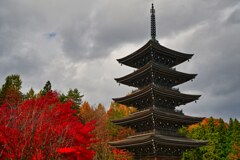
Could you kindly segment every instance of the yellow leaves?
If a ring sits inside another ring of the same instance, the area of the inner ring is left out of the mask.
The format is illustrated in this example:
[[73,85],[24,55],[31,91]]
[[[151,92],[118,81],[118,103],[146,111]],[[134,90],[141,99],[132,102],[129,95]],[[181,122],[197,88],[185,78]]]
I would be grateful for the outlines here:
[[120,118],[125,117],[137,111],[137,109],[133,107],[128,107],[124,105],[116,103],[112,103],[108,112],[107,112],[109,116],[110,119],[116,119]]
[[94,120],[94,112],[93,108],[89,105],[89,103],[85,101],[80,107],[79,114],[79,115],[81,119],[84,123],[89,122],[89,121]]

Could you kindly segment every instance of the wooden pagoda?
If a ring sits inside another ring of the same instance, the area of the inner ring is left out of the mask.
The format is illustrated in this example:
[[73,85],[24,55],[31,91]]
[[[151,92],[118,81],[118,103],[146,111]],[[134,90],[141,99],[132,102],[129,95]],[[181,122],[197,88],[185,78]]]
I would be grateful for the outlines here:
[[177,89],[172,88],[175,86],[186,82],[195,78],[197,74],[189,74],[177,71],[171,67],[173,67],[191,58],[194,54],[187,54],[172,50],[160,45],[156,39],[155,14],[154,6],[152,4],[151,13],[151,39],[141,48],[129,55],[118,60],[119,63],[138,69],[136,71],[120,78],[115,78],[116,82],[138,88],[136,90],[126,96],[119,98],[114,98],[113,100],[118,103],[136,107],[138,111],[125,118],[114,120],[112,122],[118,125],[135,129],[136,133],[134,136],[130,136],[123,140],[111,142],[109,144],[114,147],[121,149],[126,149],[134,154],[134,158],[137,160],[143,160],[147,159],[158,160],[158,159],[169,160],[181,159],[183,151],[194,148],[206,145],[207,141],[201,141],[193,140],[179,134],[177,130],[183,126],[190,125],[202,121],[204,117],[195,117],[184,115],[182,112],[175,109],[178,106],[186,104],[199,99],[200,95],[183,94]]

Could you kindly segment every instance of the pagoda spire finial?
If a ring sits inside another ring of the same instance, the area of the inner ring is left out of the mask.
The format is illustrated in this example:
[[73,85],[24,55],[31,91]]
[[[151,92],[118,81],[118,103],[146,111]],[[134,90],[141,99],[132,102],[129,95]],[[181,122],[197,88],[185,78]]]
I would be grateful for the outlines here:
[[154,5],[152,2],[152,7],[150,11],[151,15],[151,36],[152,40],[155,40],[156,36],[156,27],[155,16],[155,12]]

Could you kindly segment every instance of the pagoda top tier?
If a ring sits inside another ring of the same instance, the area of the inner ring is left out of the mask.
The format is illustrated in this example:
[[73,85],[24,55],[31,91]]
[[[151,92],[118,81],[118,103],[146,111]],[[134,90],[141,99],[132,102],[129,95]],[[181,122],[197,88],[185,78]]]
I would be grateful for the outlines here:
[[168,67],[172,67],[177,65],[185,61],[190,59],[193,55],[194,54],[189,54],[183,53],[176,51],[170,49],[163,46],[159,44],[159,42],[154,39],[151,39],[142,47],[136,51],[129,55],[120,59],[117,59],[118,62],[125,65],[135,68],[140,68],[149,62],[152,61],[161,65],[164,65]]
[[190,59],[193,55],[194,54],[188,54],[179,52],[165,47],[161,45],[160,44],[156,39],[156,29],[155,14],[155,10],[153,5],[152,3],[152,7],[150,11],[151,13],[151,38],[146,44],[136,51],[131,54],[120,59],[117,59],[119,63],[135,68],[140,68],[149,62],[152,61],[168,67],[172,67],[177,65],[185,61]]

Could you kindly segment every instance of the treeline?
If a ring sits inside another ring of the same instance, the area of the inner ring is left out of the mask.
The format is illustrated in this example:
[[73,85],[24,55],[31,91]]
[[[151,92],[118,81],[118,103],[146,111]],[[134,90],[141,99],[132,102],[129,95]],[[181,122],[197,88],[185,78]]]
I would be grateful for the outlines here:
[[182,128],[180,131],[181,133],[186,135],[191,138],[199,140],[208,140],[208,145],[200,148],[189,151],[184,153],[183,159],[190,160],[239,160],[240,158],[240,124],[238,120],[230,118],[229,123],[225,123],[222,119],[215,119],[211,117],[203,120],[201,123],[192,125],[187,128]]
[[[11,75],[6,77],[5,82],[0,89],[0,105],[5,104],[7,104],[11,106],[17,106],[17,105],[25,100],[33,98],[37,98],[43,96],[47,94],[47,92],[52,91],[51,82],[49,81],[47,81],[44,87],[37,93],[36,94],[32,87],[27,93],[22,93],[21,91],[22,85],[22,81],[20,77],[20,75]],[[69,89],[69,90],[66,94],[62,93],[58,93],[59,100],[62,102],[64,102],[68,100],[72,100],[76,106],[78,106],[82,103],[82,99],[83,95],[79,92],[77,88],[73,89]]]
[[[5,82],[0,89],[0,159],[69,159],[74,159],[115,160],[130,160],[134,158],[130,153],[124,150],[118,150],[110,147],[108,142],[122,139],[134,134],[134,130],[114,125],[111,120],[125,117],[137,110],[132,107],[127,107],[120,104],[112,103],[107,111],[101,103],[96,106],[92,106],[87,102],[82,101],[83,95],[76,89],[71,89],[66,93],[60,93],[53,90],[48,80],[45,85],[37,94],[32,88],[26,93],[22,93],[21,90],[22,81],[19,75],[11,75],[6,78]],[[208,145],[197,149],[184,152],[183,159],[188,160],[236,160],[240,159],[240,124],[238,120],[229,119],[229,123],[225,123],[222,119],[206,118],[201,123],[192,125],[186,128],[182,128],[179,132],[186,135],[191,138],[201,140],[208,140]]]

